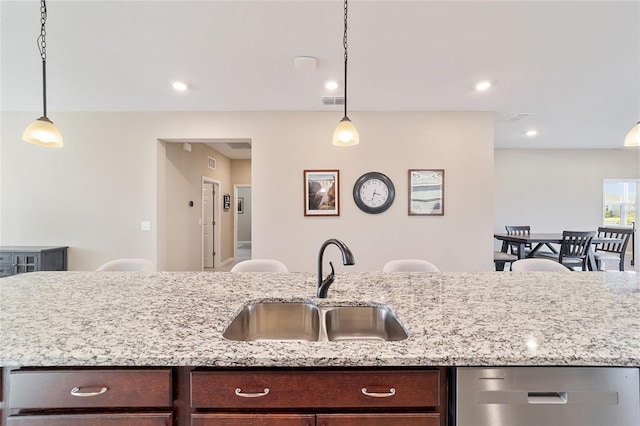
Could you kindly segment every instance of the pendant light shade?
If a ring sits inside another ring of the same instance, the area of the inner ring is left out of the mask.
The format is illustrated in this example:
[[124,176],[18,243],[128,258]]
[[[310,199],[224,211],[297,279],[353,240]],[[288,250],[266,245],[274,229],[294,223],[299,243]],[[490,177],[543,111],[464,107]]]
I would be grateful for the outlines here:
[[63,147],[63,139],[61,134],[57,127],[46,117],[41,117],[30,124],[25,130],[21,138],[26,142],[42,146],[59,148]]
[[61,133],[53,123],[47,116],[46,89],[46,29],[45,27],[47,15],[46,3],[45,0],[41,0],[41,33],[38,38],[39,44],[39,48],[42,61],[43,97],[43,116],[39,118],[28,126],[23,133],[22,139],[26,142],[42,146],[59,148],[63,147],[63,139]]
[[355,145],[359,143],[359,138],[357,130],[351,121],[348,117],[344,117],[337,126],[333,136],[333,144],[337,146],[348,146]]
[[640,122],[638,122],[629,132],[626,137],[624,143],[625,146],[632,147],[640,147]]
[[344,116],[337,126],[333,136],[333,145],[340,146],[351,146],[359,143],[359,136],[357,131],[347,114],[347,69],[348,55],[347,50],[348,46],[347,39],[347,27],[348,5],[348,0],[344,0],[344,32],[343,36],[344,58]]

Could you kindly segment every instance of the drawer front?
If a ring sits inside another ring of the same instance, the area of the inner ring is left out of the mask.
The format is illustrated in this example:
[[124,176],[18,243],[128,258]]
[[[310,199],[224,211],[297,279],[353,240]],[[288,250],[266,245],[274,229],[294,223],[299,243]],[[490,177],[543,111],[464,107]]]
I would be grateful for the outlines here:
[[439,371],[411,370],[400,371],[328,371],[226,372],[198,371],[192,372],[191,383],[192,406],[198,408],[214,407],[227,408],[284,408],[383,407],[438,407],[441,403]]
[[70,408],[111,407],[172,407],[171,376],[171,369],[160,369],[157,370],[15,370],[10,373],[10,388],[8,409]]
[[239,414],[213,413],[211,414],[196,414],[192,415],[192,419],[191,426],[272,426],[315,426],[315,415],[311,414],[267,414],[263,413],[247,414]]
[[440,426],[441,421],[439,413],[411,413],[405,414],[373,413],[371,414],[321,414],[317,415],[317,426]]
[[168,413],[138,413],[98,414],[58,415],[26,416],[20,416],[8,417],[7,426],[172,426],[172,415],[169,411]]

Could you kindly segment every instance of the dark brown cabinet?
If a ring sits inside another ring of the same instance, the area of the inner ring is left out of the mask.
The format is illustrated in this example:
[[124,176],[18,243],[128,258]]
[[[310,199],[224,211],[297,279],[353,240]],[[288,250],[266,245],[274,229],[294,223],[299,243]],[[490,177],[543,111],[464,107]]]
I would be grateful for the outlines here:
[[9,371],[7,406],[7,426],[55,426],[59,425],[134,426],[171,426],[173,422],[172,370],[168,368],[164,369],[35,369],[24,368]]
[[2,246],[0,249],[0,278],[17,274],[41,271],[67,271],[67,247],[45,246]]
[[4,418],[6,426],[394,426],[447,426],[447,368],[278,368],[247,369],[178,367],[166,368],[45,368],[4,368]]
[[[268,417],[279,412],[296,412],[293,418],[288,418],[286,424],[297,425],[354,426],[399,425],[446,426],[446,369],[374,369],[368,370],[346,369],[305,370],[299,369],[283,369],[279,370],[195,370],[191,372],[191,406],[194,411],[192,425],[234,425],[238,424],[265,425],[277,424]],[[203,413],[203,411],[216,411],[216,413]]]

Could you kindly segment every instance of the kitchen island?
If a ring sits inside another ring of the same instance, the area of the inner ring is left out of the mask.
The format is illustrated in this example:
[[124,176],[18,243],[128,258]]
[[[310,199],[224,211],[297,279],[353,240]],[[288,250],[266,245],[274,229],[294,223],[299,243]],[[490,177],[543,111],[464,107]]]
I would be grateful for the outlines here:
[[[152,417],[123,420],[117,425],[140,424],[246,424],[248,416],[273,414],[273,424],[360,424],[340,422],[355,415],[369,423],[368,414],[391,419],[379,424],[447,424],[447,401],[451,401],[451,366],[581,366],[638,367],[640,360],[640,281],[634,272],[518,273],[338,273],[326,299],[315,299],[317,277],[310,273],[280,273],[104,272],[41,272],[0,279],[0,362],[5,368],[5,381],[10,401],[5,404],[10,426],[52,424],[51,412],[40,412],[49,406],[58,417],[62,409],[68,409],[60,424],[75,424],[70,421],[86,415],[87,404],[77,413],[79,397],[69,401],[33,401],[34,388],[63,383],[68,386],[88,376],[114,372],[123,383],[152,383],[159,399],[142,401],[131,415]],[[304,301],[319,305],[384,305],[394,312],[409,335],[405,340],[387,341],[365,339],[333,341],[231,341],[221,335],[234,316],[247,304],[263,301]],[[369,383],[387,376],[394,387],[361,389],[376,398],[333,400],[326,395],[342,395],[348,383]],[[294,400],[271,390],[268,403],[266,381],[291,383]],[[123,416],[121,403],[112,402],[98,410],[98,416]],[[321,398],[304,396],[308,386],[319,386],[326,391]],[[417,400],[402,400],[416,389],[423,391]],[[254,387],[245,392],[244,381],[248,371]],[[228,389],[235,401],[209,395],[223,395]],[[84,417],[78,424],[93,424]]]
[[[635,273],[623,272],[559,273],[370,273],[338,274],[327,299],[315,299],[316,275],[308,273],[201,273],[179,272],[140,273],[122,272],[38,272],[0,280],[0,365],[61,366],[289,366],[293,367],[348,366],[570,365],[640,366],[640,277]],[[369,340],[322,342],[290,341],[239,342],[224,339],[221,334],[233,317],[245,304],[263,300],[307,300],[320,304],[385,304],[395,313],[408,332],[408,339],[392,342]]]

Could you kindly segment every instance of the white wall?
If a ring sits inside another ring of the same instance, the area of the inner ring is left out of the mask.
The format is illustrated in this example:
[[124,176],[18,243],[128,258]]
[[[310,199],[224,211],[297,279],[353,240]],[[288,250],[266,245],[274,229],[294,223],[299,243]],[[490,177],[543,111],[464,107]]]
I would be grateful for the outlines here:
[[[530,225],[533,230],[540,232],[558,232],[564,230],[593,230],[602,225],[603,187],[603,179],[640,179],[640,149],[599,150],[536,150],[496,149],[495,154],[495,208],[494,231],[504,232],[504,225]],[[636,246],[636,259],[640,259],[638,248]],[[636,235],[638,244],[640,247],[640,235]]]
[[[166,151],[158,139],[191,138],[250,138],[253,145],[252,182],[253,214],[253,256],[279,258],[293,271],[315,271],[318,248],[325,239],[335,237],[344,240],[354,252],[357,261],[350,271],[379,270],[387,259],[402,257],[421,257],[429,259],[445,270],[488,270],[492,269],[493,182],[493,116],[489,113],[356,112],[349,115],[359,129],[362,144],[347,149],[331,146],[331,136],[341,114],[337,113],[243,112],[145,113],[57,113],[52,117],[65,136],[65,149],[52,151],[24,143],[19,139],[24,128],[37,113],[2,112],[1,168],[0,245],[59,244],[70,245],[69,269],[89,270],[114,257],[136,256],[156,259],[159,269],[165,269],[167,247],[172,243],[166,236],[166,220]],[[445,215],[441,217],[409,217],[407,213],[407,170],[411,168],[445,168]],[[303,217],[303,169],[341,169],[341,216],[329,218]],[[374,170],[386,173],[395,183],[397,196],[393,207],[381,215],[368,215],[358,210],[351,197],[352,185],[361,174]],[[152,232],[139,231],[141,220],[152,220]],[[337,249],[329,247],[326,256],[339,263]]]

